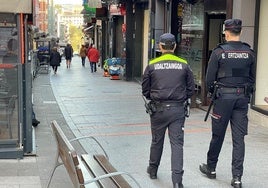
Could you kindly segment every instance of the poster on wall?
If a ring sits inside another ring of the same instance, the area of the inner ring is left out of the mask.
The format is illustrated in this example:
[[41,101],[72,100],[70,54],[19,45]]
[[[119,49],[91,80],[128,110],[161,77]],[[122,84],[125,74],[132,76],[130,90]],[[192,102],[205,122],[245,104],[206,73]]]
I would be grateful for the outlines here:
[[0,0],[0,4],[1,4],[0,8],[0,12],[11,13],[32,13],[32,1],[30,0]]

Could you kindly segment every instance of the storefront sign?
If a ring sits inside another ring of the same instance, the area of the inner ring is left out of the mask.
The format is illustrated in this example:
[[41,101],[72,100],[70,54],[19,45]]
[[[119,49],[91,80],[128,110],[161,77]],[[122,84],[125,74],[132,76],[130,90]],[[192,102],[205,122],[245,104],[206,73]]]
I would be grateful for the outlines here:
[[125,6],[124,6],[120,4],[111,4],[109,8],[109,11],[110,15],[121,15],[119,16],[123,15],[126,15],[126,10]]

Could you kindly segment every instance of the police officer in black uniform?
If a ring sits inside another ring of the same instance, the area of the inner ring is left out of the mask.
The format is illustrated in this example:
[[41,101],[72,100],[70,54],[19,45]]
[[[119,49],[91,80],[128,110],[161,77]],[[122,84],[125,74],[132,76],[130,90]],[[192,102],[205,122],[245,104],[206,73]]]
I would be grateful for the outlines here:
[[182,188],[183,186],[182,182],[183,170],[183,155],[184,133],[184,127],[185,117],[184,104],[194,93],[194,80],[192,71],[187,63],[187,61],[174,55],[174,51],[176,47],[176,43],[174,35],[165,32],[160,38],[159,47],[162,53],[162,55],[150,61],[144,72],[142,84],[142,94],[149,100],[152,107],[152,114],[150,115],[152,139],[151,143],[149,164],[147,171],[151,179],[157,179],[157,171],[160,164],[166,129],[168,130],[171,146],[171,159],[172,181],[175,188]]
[[214,179],[216,178],[216,167],[228,124],[230,121],[233,145],[232,158],[232,178],[231,185],[236,188],[241,188],[242,186],[241,178],[243,174],[243,166],[245,151],[244,135],[247,135],[248,129],[248,119],[247,115],[248,111],[248,106],[255,82],[255,56],[249,45],[240,41],[240,37],[242,26],[242,21],[239,19],[229,19],[224,22],[225,26],[225,38],[227,42],[223,44],[219,44],[213,51],[209,60],[206,81],[209,92],[213,93],[217,88],[212,115],[212,137],[207,155],[207,163],[199,166],[200,171],[209,178]]

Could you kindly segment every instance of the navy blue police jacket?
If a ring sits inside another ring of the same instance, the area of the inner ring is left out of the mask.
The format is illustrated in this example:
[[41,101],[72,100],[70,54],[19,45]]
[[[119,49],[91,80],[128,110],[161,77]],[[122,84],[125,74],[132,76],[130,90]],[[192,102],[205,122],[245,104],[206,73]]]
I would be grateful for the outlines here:
[[229,41],[228,43],[220,44],[213,50],[209,60],[207,72],[206,77],[206,84],[209,90],[213,90],[213,85],[215,81],[220,83],[227,87],[242,87],[246,85],[255,85],[255,77],[256,77],[255,73],[256,65],[255,54],[248,44],[240,41]]
[[172,53],[164,53],[164,54],[150,61],[144,72],[142,83],[142,94],[149,100],[162,102],[169,101],[179,102],[183,102],[192,96],[194,93],[195,86],[193,73],[190,67],[187,63],[187,61],[181,58],[176,56]]

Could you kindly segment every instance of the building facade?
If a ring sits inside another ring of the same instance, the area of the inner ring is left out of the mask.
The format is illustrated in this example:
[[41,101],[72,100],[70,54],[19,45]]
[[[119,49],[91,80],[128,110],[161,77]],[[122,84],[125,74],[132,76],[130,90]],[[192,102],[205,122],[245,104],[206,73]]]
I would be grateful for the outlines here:
[[[268,6],[268,2],[261,0],[219,0],[215,1],[211,0],[171,0],[167,1],[159,0],[135,0],[113,1],[107,0],[102,2],[102,7],[108,10],[107,18],[102,25],[102,38],[99,40],[104,40],[103,52],[107,58],[113,57],[126,58],[125,80],[139,80],[150,59],[158,56],[158,39],[161,34],[165,32],[171,32],[176,36],[178,47],[176,50],[176,54],[187,59],[194,73],[196,86],[196,94],[194,100],[195,106],[200,107],[208,105],[207,94],[207,90],[205,87],[205,77],[208,60],[211,52],[217,44],[223,42],[223,24],[225,19],[234,18],[242,19],[243,23],[243,30],[241,40],[248,43],[257,52],[257,76],[256,91],[253,97],[251,105],[250,116],[252,120],[265,125],[268,121],[267,117],[268,113],[268,100],[264,100],[268,95],[267,79],[265,57],[267,38],[267,25],[265,21],[266,12],[265,11]],[[88,4],[88,0],[83,0],[84,6]]]

